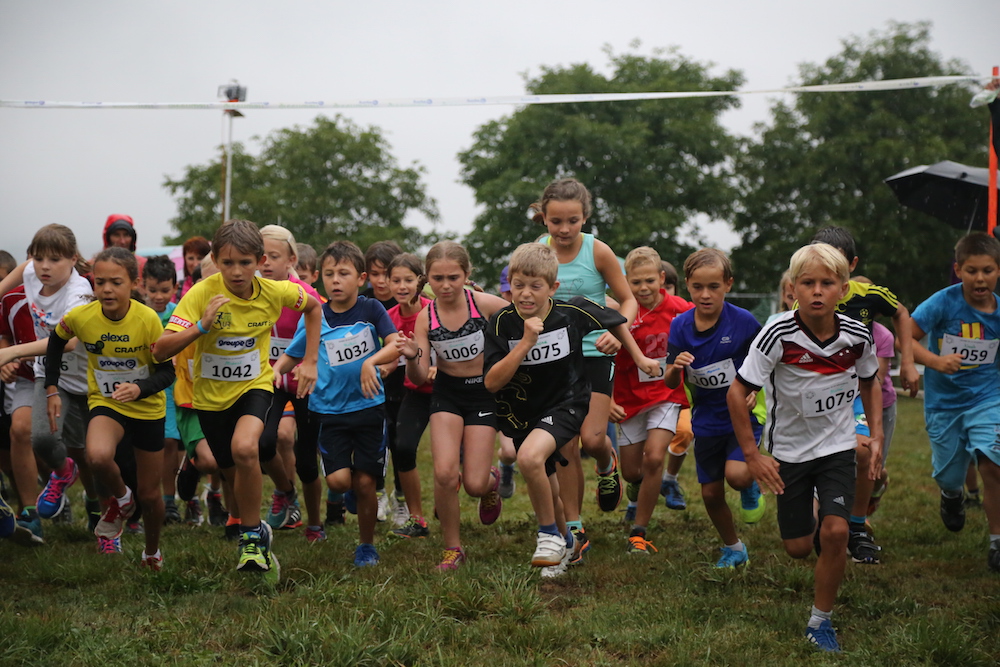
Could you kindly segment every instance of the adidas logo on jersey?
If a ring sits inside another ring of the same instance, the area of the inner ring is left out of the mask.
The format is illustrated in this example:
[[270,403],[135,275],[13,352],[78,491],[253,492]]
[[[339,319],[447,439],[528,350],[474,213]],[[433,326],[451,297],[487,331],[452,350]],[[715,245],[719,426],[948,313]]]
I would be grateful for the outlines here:
[[807,351],[799,358],[798,363],[802,364],[811,363],[814,361],[811,355]]
[[553,425],[553,420],[552,416],[544,416],[540,421],[549,425]]
[[834,498],[832,502],[841,506],[845,506],[845,500],[843,496],[839,496],[835,498]]

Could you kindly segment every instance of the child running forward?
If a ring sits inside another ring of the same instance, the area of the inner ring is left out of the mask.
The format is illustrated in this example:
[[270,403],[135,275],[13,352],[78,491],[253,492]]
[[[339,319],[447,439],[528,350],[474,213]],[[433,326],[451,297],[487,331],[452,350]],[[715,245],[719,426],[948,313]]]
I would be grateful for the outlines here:
[[[749,470],[764,489],[777,495],[777,518],[785,550],[793,558],[806,558],[812,551],[818,534],[814,600],[805,635],[821,650],[835,652],[841,650],[830,618],[846,565],[849,519],[855,486],[855,423],[852,405],[859,390],[870,429],[870,466],[866,473],[873,481],[880,473],[882,439],[881,398],[877,380],[878,362],[871,333],[864,325],[836,312],[837,302],[848,290],[849,266],[841,252],[826,244],[812,244],[798,250],[790,260],[790,272],[799,309],[782,314],[758,333],[728,392],[729,413]],[[763,440],[773,459],[760,454],[746,404],[750,394],[764,388],[769,418]],[[814,494],[818,501],[818,522],[814,513]]]
[[[751,313],[724,300],[734,281],[729,258],[721,251],[709,248],[697,251],[687,258],[684,265],[686,284],[695,308],[678,316],[670,327],[665,380],[667,387],[678,387],[682,370],[692,388],[692,424],[695,438],[694,449],[697,473],[706,510],[724,543],[716,568],[733,568],[750,562],[746,545],[739,539],[725,493],[725,482],[741,494],[741,516],[746,523],[756,523],[763,516],[765,501],[747,466],[728,413],[726,394],[760,326]],[[756,442],[760,435],[763,419],[756,408],[756,395],[751,395],[744,406]]]
[[427,381],[431,369],[430,351],[433,346],[437,366],[431,402],[430,430],[435,484],[434,489],[435,507],[440,520],[445,549],[437,568],[442,571],[456,570],[466,559],[460,540],[460,511],[458,491],[463,484],[468,495],[479,498],[479,519],[486,526],[499,519],[503,504],[498,492],[500,473],[492,464],[496,432],[495,401],[483,384],[484,333],[489,317],[508,304],[500,297],[465,289],[472,268],[467,251],[457,243],[444,241],[433,246],[424,258],[428,280],[436,299],[417,316],[412,337],[405,339],[399,349],[406,360],[406,373],[414,385],[419,386]]
[[[121,553],[120,537],[125,523],[132,515],[138,500],[145,522],[145,548],[141,556],[141,565],[154,571],[162,569],[163,558],[159,548],[159,538],[164,516],[164,502],[161,496],[166,398],[164,391],[175,379],[172,361],[154,362],[151,348],[161,336],[163,328],[156,311],[131,298],[139,283],[138,264],[134,255],[122,247],[109,247],[96,256],[93,269],[95,302],[74,308],[63,317],[48,340],[45,381],[50,419],[57,419],[63,405],[57,389],[63,352],[68,340],[76,337],[86,350],[88,359],[88,397],[89,415],[86,439],[86,455],[102,500],[106,507],[94,531],[100,553]],[[114,456],[120,444],[131,447],[135,456],[137,489],[129,489]]]
[[[973,233],[960,240],[955,248],[955,272],[963,281],[935,293],[914,310],[912,331],[916,361],[925,365],[925,419],[932,452],[933,476],[941,491],[940,514],[946,528],[957,533],[965,526],[963,485],[970,462],[977,465],[984,487],[983,505],[989,528],[988,568],[1000,573],[1000,445],[996,436],[1000,431],[1000,372],[996,353],[1000,345],[1000,316],[995,291],[1000,270],[1000,242],[987,234]],[[926,334],[928,349],[916,342]]]
[[310,393],[315,381],[321,315],[318,302],[299,285],[286,281],[280,282],[254,277],[264,257],[263,239],[255,223],[236,219],[225,222],[216,233],[212,245],[212,257],[220,272],[194,285],[179,303],[153,353],[158,362],[168,359],[196,340],[193,405],[203,432],[223,475],[234,480],[235,506],[241,520],[238,571],[268,573],[269,580],[276,581],[280,575],[280,567],[271,549],[271,528],[260,520],[262,476],[259,458],[259,442],[271,403],[275,375],[267,362],[271,329],[285,306],[304,312],[308,340],[299,374],[298,396]]
[[[630,499],[635,494],[637,504],[628,539],[627,552],[631,555],[646,555],[657,549],[646,538],[648,525],[657,502],[662,480],[661,476],[669,446],[673,440],[682,406],[688,405],[683,386],[671,389],[663,382],[662,371],[652,376],[638,368],[627,350],[619,350],[615,361],[614,400],[611,417],[619,423],[619,446],[622,474],[628,484]],[[668,337],[672,322],[678,314],[690,310],[694,305],[679,297],[668,294],[663,286],[665,278],[659,255],[652,248],[643,246],[630,251],[625,260],[626,280],[639,306],[637,315],[628,330],[644,355],[655,360],[665,369]],[[630,492],[637,486],[638,494]]]
[[[309,410],[318,414],[320,447],[327,484],[331,490],[342,493],[352,488],[356,496],[360,543],[355,551],[354,564],[358,567],[375,566],[380,560],[374,545],[374,531],[377,510],[376,485],[386,468],[384,389],[377,366],[399,358],[395,343],[396,331],[383,306],[375,299],[358,295],[366,280],[364,257],[359,248],[351,242],[339,241],[327,246],[320,258],[321,275],[329,301],[323,305],[319,371],[315,389],[309,399]],[[293,339],[275,365],[275,373],[287,374],[306,353],[307,332],[301,323]]]
[[550,246],[531,242],[516,249],[511,258],[509,276],[513,302],[491,317],[486,338],[485,388],[495,394],[495,408],[502,430],[513,439],[518,463],[539,525],[532,566],[541,567],[544,578],[562,574],[574,552],[574,536],[566,524],[556,471],[560,448],[577,437],[591,401],[589,382],[583,371],[583,336],[594,330],[607,330],[621,341],[641,372],[657,377],[661,371],[658,361],[644,356],[628,331],[626,318],[583,297],[572,297],[568,303],[552,299],[558,287],[559,261]]

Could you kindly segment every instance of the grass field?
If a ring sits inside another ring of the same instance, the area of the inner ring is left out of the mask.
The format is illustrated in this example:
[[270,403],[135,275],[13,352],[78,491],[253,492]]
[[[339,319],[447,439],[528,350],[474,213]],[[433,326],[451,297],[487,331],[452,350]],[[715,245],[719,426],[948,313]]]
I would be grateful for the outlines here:
[[[919,400],[902,399],[890,461],[891,486],[873,524],[883,551],[882,566],[849,565],[834,618],[845,655],[819,655],[802,637],[811,602],[814,558],[795,562],[782,553],[772,504],[760,525],[738,527],[751,552],[750,567],[733,573],[713,570],[719,544],[696,491],[693,461],[686,462],[681,478],[690,504],[685,513],[658,508],[649,535],[660,552],[650,557],[627,557],[622,513],[600,514],[589,483],[585,514],[593,545],[585,564],[545,584],[528,565],[534,546],[535,525],[523,487],[506,504],[500,522],[491,528],[477,525],[474,501],[463,496],[463,539],[470,560],[460,571],[444,575],[433,571],[442,549],[434,522],[428,540],[391,542],[381,525],[377,545],[383,559],[379,567],[356,571],[351,562],[357,534],[352,518],[321,544],[307,545],[301,530],[277,534],[274,551],[281,559],[283,582],[274,590],[256,589],[235,573],[236,547],[219,539],[219,528],[171,526],[164,533],[165,571],[155,575],[138,569],[141,538],[126,536],[124,557],[99,556],[84,526],[46,525],[47,546],[31,550],[0,542],[0,665],[166,664],[483,665],[653,665],[694,664],[996,665],[1000,659],[1000,577],[986,570],[987,529],[982,511],[970,511],[965,531],[952,535],[941,524]],[[421,450],[425,504],[431,507],[429,447]]]

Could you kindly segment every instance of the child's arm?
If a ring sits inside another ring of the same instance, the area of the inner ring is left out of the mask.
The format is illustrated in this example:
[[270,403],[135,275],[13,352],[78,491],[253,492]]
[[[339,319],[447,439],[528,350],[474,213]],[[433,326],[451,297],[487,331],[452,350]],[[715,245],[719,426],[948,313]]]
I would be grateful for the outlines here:
[[665,372],[664,378],[666,386],[672,389],[677,387],[681,381],[683,369],[687,368],[694,360],[694,356],[686,351],[682,351],[675,359],[673,364],[667,365]]
[[430,364],[430,344],[427,337],[428,323],[428,309],[424,308],[416,319],[412,336],[408,338],[404,335],[399,335],[396,345],[399,352],[406,360],[406,375],[415,386],[422,386],[427,380]]
[[930,352],[919,342],[926,335],[918,324],[910,318],[911,322],[912,348],[915,362],[942,373],[951,375],[961,369],[961,355],[957,353],[943,356]]
[[315,385],[318,374],[317,367],[320,333],[322,322],[321,306],[315,297],[308,295],[303,317],[305,323],[306,341],[306,349],[305,354],[297,370],[296,377],[298,383],[296,392],[297,398],[302,398],[311,393]]
[[[635,362],[637,367],[651,377],[658,377],[660,374],[660,369],[659,362],[644,355],[629,330],[628,323],[634,320],[630,319],[627,322],[609,329],[610,333],[621,342],[622,346],[629,354]],[[601,350],[599,344],[597,349]]]
[[393,333],[384,338],[384,346],[376,353],[366,358],[363,362],[360,376],[362,392],[366,398],[373,398],[383,391],[377,367],[388,362],[398,359],[399,353],[395,344],[398,334]]
[[913,342],[915,337],[911,334],[911,328],[915,325],[905,306],[899,304],[895,313],[892,318],[896,331],[896,339],[899,343],[900,353],[900,379],[902,388],[909,390],[910,397],[916,397],[919,389],[920,376],[914,362],[914,351]]
[[155,364],[153,373],[148,378],[120,384],[109,398],[122,402],[128,402],[142,399],[164,390],[172,384],[175,378],[175,369],[171,360]]
[[58,383],[61,372],[61,365],[63,353],[68,341],[62,337],[54,330],[46,341],[35,341],[35,343],[46,342],[45,359],[45,391],[47,399],[47,411],[51,433],[57,433],[57,422],[61,412],[61,398],[58,391]]
[[158,364],[174,356],[202,335],[202,330],[209,331],[220,308],[231,300],[223,295],[216,295],[209,301],[202,319],[194,326],[190,326],[182,331],[165,330],[153,347],[153,358]]
[[784,485],[779,473],[780,464],[774,458],[761,456],[753,431],[747,406],[748,395],[753,391],[738,377],[731,385],[727,394],[727,403],[734,431],[751,474],[761,487],[762,491],[769,490],[776,495],[782,494]]
[[29,259],[12,269],[3,280],[0,280],[0,295],[3,295],[19,286],[23,284],[23,274],[27,264],[33,260]]
[[609,414],[609,421],[613,423],[619,423],[625,420],[628,416],[622,407],[619,405],[612,399]]
[[295,366],[301,362],[301,358],[290,357],[287,353],[282,353],[273,366],[273,370],[275,375],[275,384],[281,383],[280,377],[292,371]]
[[537,317],[533,317],[524,321],[524,333],[520,342],[506,355],[491,367],[484,378],[484,385],[489,392],[495,393],[508,384],[518,369],[521,363],[537,341],[544,327],[543,321]]
[[870,433],[868,440],[864,445],[870,447],[871,453],[869,471],[868,475],[870,480],[878,480],[881,473],[882,467],[882,449],[884,438],[882,414],[881,389],[877,381],[877,377],[859,380],[859,389]]
[[[48,339],[42,339],[26,343],[0,348],[0,366],[25,358],[47,355],[48,347]],[[75,348],[76,340],[75,336],[71,341],[65,344],[66,351],[71,351]]]

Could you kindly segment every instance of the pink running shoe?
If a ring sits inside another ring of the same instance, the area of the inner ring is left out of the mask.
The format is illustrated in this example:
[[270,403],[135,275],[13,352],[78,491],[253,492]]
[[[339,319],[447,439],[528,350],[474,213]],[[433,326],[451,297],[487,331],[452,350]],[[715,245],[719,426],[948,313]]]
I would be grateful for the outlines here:
[[451,571],[458,570],[460,566],[465,562],[466,558],[464,552],[461,548],[446,548],[443,553],[442,560],[435,568],[439,571]]
[[78,474],[78,467],[71,457],[67,457],[62,471],[53,471],[46,485],[36,501],[36,507],[39,517],[46,519],[50,519],[62,512],[67,500],[64,492],[76,481]]
[[500,475],[499,470],[495,467],[491,467],[491,473],[493,480],[493,484],[491,490],[479,500],[479,517],[483,525],[490,525],[496,522],[501,513],[503,501],[498,491],[500,480]]

